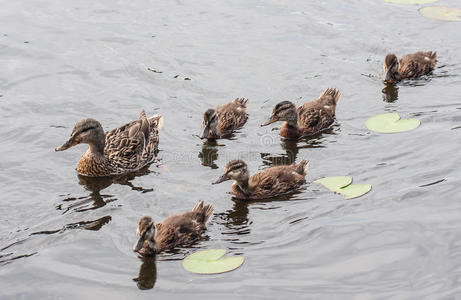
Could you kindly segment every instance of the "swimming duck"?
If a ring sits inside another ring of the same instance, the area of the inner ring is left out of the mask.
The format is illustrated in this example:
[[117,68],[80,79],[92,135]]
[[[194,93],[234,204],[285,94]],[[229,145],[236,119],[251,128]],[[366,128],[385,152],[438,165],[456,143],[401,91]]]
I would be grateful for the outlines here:
[[428,51],[430,52],[418,52],[411,54],[404,55],[399,61],[395,54],[388,54],[384,60],[383,69],[383,81],[386,83],[390,83],[397,82],[403,79],[410,78],[416,78],[430,73],[434,69],[436,62],[436,52]]
[[198,239],[206,228],[205,224],[213,212],[213,205],[204,205],[204,201],[199,201],[191,211],[181,214],[170,216],[155,225],[151,216],[145,216],[140,219],[137,230],[137,240],[132,250],[144,256],[150,256],[163,251],[172,249],[177,246],[186,244]]
[[142,110],[138,119],[105,133],[100,123],[96,120],[89,118],[81,120],[76,124],[68,141],[61,146],[55,149],[55,151],[63,151],[81,143],[85,143],[89,145],[88,149],[81,158],[77,166],[77,172],[81,175],[92,177],[98,177],[115,175],[119,175],[138,170],[152,161],[159,142],[158,129],[162,126],[163,120],[162,116],[156,115],[147,119],[144,109]]
[[212,184],[217,184],[230,179],[234,180],[230,193],[240,199],[262,199],[277,196],[286,193],[299,187],[305,183],[305,177],[309,164],[309,160],[303,160],[296,164],[270,167],[250,177],[247,164],[241,160],[231,160],[226,166],[224,170],[224,174]]
[[328,127],[334,122],[335,110],[341,94],[339,90],[332,88],[328,88],[321,94],[317,100],[307,102],[296,109],[295,103],[284,101],[277,104],[273,110],[270,118],[260,126],[265,126],[278,121],[285,121],[281,128],[280,133],[281,136],[289,139],[296,139],[305,136],[309,136],[315,134]]
[[248,104],[248,99],[241,98],[237,98],[226,104],[218,106],[214,109],[209,109],[204,113],[200,138],[203,139],[216,139],[229,137],[233,132],[235,130],[243,126],[246,122],[248,118],[248,114],[245,112]]

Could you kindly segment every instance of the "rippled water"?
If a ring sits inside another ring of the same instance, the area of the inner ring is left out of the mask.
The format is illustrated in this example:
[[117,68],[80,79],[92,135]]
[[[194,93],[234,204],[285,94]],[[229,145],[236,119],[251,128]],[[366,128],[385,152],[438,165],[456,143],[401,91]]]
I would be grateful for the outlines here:
[[[460,23],[426,19],[418,14],[418,6],[399,6],[377,1],[242,1],[32,1],[3,1],[0,13],[0,139],[0,193],[0,298],[5,299],[157,298],[234,299],[242,295],[253,298],[370,299],[452,299],[461,297],[461,175],[459,170],[461,121],[461,46]],[[83,145],[58,154],[52,150],[67,139],[75,122],[88,116],[98,119],[107,130],[136,118],[142,108],[165,116],[165,127],[160,136],[160,166],[152,165],[131,176],[113,181],[78,177],[74,168],[85,149]],[[348,201],[310,182],[300,192],[267,201],[245,203],[232,200],[229,194],[230,182],[211,186],[228,160],[240,157],[247,161],[252,173],[273,164],[310,159],[308,182],[327,175],[352,175],[356,183],[371,183],[374,189],[366,196]],[[201,198],[216,207],[205,238],[190,248],[165,253],[154,260],[140,260],[131,250],[139,217],[148,213],[158,221],[171,214],[191,209]],[[340,88],[343,94],[337,109],[337,123],[327,132],[308,141],[281,142],[276,126],[259,127],[279,100],[293,100],[298,104],[314,98],[329,86]],[[437,50],[439,60],[433,76],[385,90],[379,78],[384,55],[391,51],[400,55],[418,50]],[[232,139],[204,144],[198,137],[203,111],[237,97],[249,97],[249,122]],[[244,265],[234,272],[211,276],[196,276],[183,270],[180,259],[199,248],[222,248],[246,257]],[[382,135],[369,132],[363,125],[369,116],[392,111],[422,120],[421,127],[409,133]],[[460,5],[449,0],[438,2],[442,5]]]

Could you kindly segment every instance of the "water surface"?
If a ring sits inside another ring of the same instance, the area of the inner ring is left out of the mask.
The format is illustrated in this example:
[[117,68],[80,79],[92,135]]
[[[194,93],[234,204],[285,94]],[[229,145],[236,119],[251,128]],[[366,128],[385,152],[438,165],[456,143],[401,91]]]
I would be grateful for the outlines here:
[[[3,1],[0,13],[0,109],[1,126],[0,169],[0,299],[101,299],[156,298],[231,299],[244,296],[259,299],[307,298],[312,299],[454,299],[461,295],[461,250],[460,185],[461,80],[460,23],[426,19],[418,14],[418,6],[400,6],[377,1],[247,1],[73,1]],[[76,121],[88,117],[96,118],[107,131],[136,118],[143,107],[149,114],[160,113],[165,117],[165,129],[161,132],[159,157],[163,166],[152,165],[135,174],[114,181],[77,176],[75,166],[86,148],[82,145],[57,154],[53,149],[66,141]],[[169,215],[191,209],[199,199],[215,205],[215,213],[202,240],[192,246],[161,255],[156,260],[141,260],[131,250],[139,217],[148,214],[158,221]],[[311,165],[306,184],[298,193],[266,201],[248,203],[231,200],[229,182],[211,186],[229,159],[245,158],[252,173],[274,164],[310,159]],[[342,92],[335,125],[326,133],[297,143],[280,140],[277,125],[259,128],[277,102],[289,99],[299,104],[317,97],[326,87],[338,87]],[[204,144],[198,137],[202,114],[207,109],[238,97],[249,98],[249,122],[232,139]],[[380,81],[381,64],[387,52],[403,55],[418,50],[437,50],[439,61],[433,76],[386,89]],[[226,248],[232,254],[245,255],[245,265],[232,273],[201,277],[184,271],[180,260],[191,251],[208,248]],[[393,135],[370,133],[363,124],[371,115],[396,111],[404,117],[418,117],[423,124],[415,131]],[[328,175],[351,175],[356,183],[371,183],[374,189],[366,196],[348,201],[310,182]],[[437,2],[441,5],[460,5],[449,0]]]

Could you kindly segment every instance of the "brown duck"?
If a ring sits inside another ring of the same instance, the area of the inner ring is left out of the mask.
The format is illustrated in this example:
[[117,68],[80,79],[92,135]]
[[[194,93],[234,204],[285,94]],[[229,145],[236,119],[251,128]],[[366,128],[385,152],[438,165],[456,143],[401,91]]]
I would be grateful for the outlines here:
[[229,103],[219,106],[214,109],[209,109],[204,113],[200,138],[205,139],[217,139],[230,137],[233,131],[243,126],[246,122],[248,118],[248,114],[245,112],[248,104],[248,99],[241,98],[237,98]]
[[153,219],[149,216],[145,216],[140,219],[137,230],[137,239],[132,250],[144,256],[154,255],[165,250],[169,250],[181,245],[190,243],[199,238],[206,228],[205,224],[213,212],[213,205],[204,205],[204,201],[199,201],[191,211],[181,214],[170,216],[161,222],[155,225]]
[[317,100],[307,102],[296,109],[295,103],[284,101],[277,104],[273,110],[270,118],[260,126],[265,126],[278,121],[285,121],[281,128],[280,133],[281,136],[289,139],[297,139],[301,137],[313,135],[328,127],[334,122],[335,110],[341,94],[339,90],[331,88],[328,88],[321,94]]
[[399,61],[395,54],[388,54],[384,60],[383,69],[383,81],[386,83],[394,83],[407,78],[411,79],[419,77],[431,73],[435,66],[436,62],[436,52],[418,52],[411,54],[404,55]]
[[144,109],[140,114],[139,119],[121,126],[111,131],[104,133],[103,129],[100,123],[94,119],[88,118],[80,121],[76,124],[68,141],[60,147],[55,149],[55,151],[62,151],[81,143],[85,143],[89,145],[88,149],[81,158],[77,166],[77,172],[82,175],[92,177],[119,175],[138,170],[152,161],[159,142],[158,129],[162,126],[163,120],[159,114],[147,119]]
[[234,180],[230,193],[240,199],[262,199],[276,196],[284,194],[299,187],[305,183],[305,176],[309,165],[309,161],[303,160],[296,164],[281,166],[276,166],[270,167],[250,177],[247,164],[241,160],[232,160],[226,165],[224,174],[212,184],[217,184],[227,180]]

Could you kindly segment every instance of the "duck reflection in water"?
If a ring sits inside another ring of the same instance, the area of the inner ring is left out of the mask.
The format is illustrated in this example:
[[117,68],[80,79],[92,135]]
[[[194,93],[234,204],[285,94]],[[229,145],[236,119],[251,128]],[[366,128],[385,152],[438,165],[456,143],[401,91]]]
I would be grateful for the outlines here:
[[382,90],[382,97],[384,102],[388,102],[390,103],[395,102],[398,98],[398,88],[396,85],[392,84],[387,84]]
[[146,166],[138,171],[123,176],[111,177],[90,177],[78,175],[78,183],[83,186],[86,190],[90,192],[89,195],[80,197],[66,197],[63,201],[70,204],[64,207],[63,204],[58,205],[56,209],[66,211],[73,210],[79,212],[96,209],[100,208],[111,202],[118,200],[114,195],[106,194],[101,194],[101,191],[107,188],[114,183],[128,186],[132,189],[144,193],[152,191],[154,190],[151,188],[146,188],[133,185],[131,181],[138,176],[142,176],[151,173],[148,166]]
[[146,290],[151,289],[154,287],[157,277],[157,272],[156,261],[155,257],[143,257],[142,260],[143,261],[140,267],[138,277],[133,279],[137,284],[137,287],[141,290]]
[[218,167],[216,163],[215,162],[218,158],[218,148],[220,145],[215,141],[217,140],[207,140],[207,141],[203,143],[202,148],[198,156],[201,160],[203,166],[207,166],[212,168],[213,169],[217,169]]
[[[219,213],[217,214],[219,223],[230,230],[222,232],[223,235],[239,235],[251,233],[249,228],[250,222],[248,217],[249,211],[249,201],[242,201],[233,197],[232,200],[234,202],[233,207],[225,212]],[[231,238],[231,241],[239,241],[239,238]]]
[[321,138],[324,133],[328,135],[335,134],[333,126],[322,132],[310,137],[306,137],[299,140],[283,139],[281,141],[281,145],[285,152],[281,154],[261,153],[260,154],[264,164],[270,166],[289,165],[295,163],[300,149],[309,148],[324,148],[323,141]]

